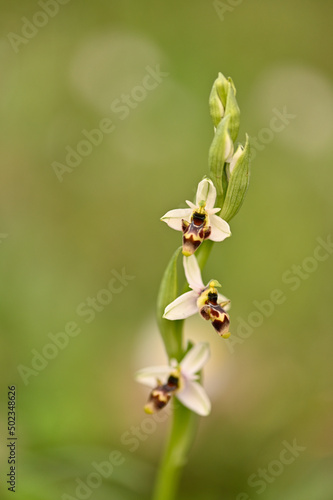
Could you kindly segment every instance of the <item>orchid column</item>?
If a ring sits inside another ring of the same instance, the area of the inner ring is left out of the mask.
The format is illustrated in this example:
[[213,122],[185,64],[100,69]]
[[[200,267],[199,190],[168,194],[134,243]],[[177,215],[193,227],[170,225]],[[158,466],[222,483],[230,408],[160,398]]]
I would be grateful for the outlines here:
[[[229,222],[238,211],[243,202],[249,184],[249,141],[247,135],[245,145],[236,145],[240,121],[240,112],[236,99],[236,90],[231,78],[226,79],[220,72],[213,85],[209,100],[210,112],[214,127],[214,136],[209,152],[208,162],[209,172],[198,184],[195,202],[186,201],[188,208],[170,210],[161,218],[169,227],[182,233],[182,244],[174,253],[165,271],[160,287],[157,303],[157,320],[169,361],[167,365],[147,368],[136,373],[137,381],[152,388],[145,409],[148,414],[160,411],[175,397],[178,401],[174,406],[172,426],[167,447],[160,466],[153,495],[153,500],[174,500],[181,470],[187,459],[187,454],[195,434],[197,415],[206,416],[212,411],[210,401],[200,381],[202,368],[209,359],[209,346],[207,342],[201,342],[196,345],[189,341],[184,345],[183,333],[184,319],[198,313],[206,321],[212,325],[213,329],[221,338],[226,339],[230,336],[230,318],[227,312],[230,307],[230,300],[219,293],[220,283],[214,278],[204,284],[201,273],[208,258],[213,244],[231,236]],[[178,294],[177,260],[182,251],[184,272],[190,291]],[[203,336],[206,327],[203,323]]]

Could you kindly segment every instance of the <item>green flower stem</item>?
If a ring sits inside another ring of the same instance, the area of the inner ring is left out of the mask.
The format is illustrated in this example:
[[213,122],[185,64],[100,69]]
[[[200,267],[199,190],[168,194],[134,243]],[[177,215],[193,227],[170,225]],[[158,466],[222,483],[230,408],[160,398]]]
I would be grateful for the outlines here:
[[206,240],[199,248],[196,253],[197,261],[199,266],[201,270],[202,271],[208,259],[214,243],[212,240]]
[[[193,441],[198,420],[198,416],[184,406],[176,400],[174,400],[174,409],[172,419],[173,419],[168,441],[158,472],[152,499],[155,500],[174,500],[178,486],[182,469],[187,461],[187,455]],[[183,343],[183,331],[184,321],[169,321],[162,318],[164,307],[178,296],[177,275],[177,261],[181,250],[181,246],[174,253],[167,267],[162,280],[158,297],[157,314],[159,326],[169,359],[173,357],[180,361],[185,354]],[[207,261],[214,242],[208,239],[200,248],[197,253],[198,262],[201,269],[203,269]]]
[[168,444],[161,462],[152,498],[154,500],[174,500],[177,491],[182,469],[186,463],[188,452],[193,441],[197,425],[198,417],[192,412],[182,405],[178,401],[174,401],[175,406],[173,413],[173,420],[170,432]]

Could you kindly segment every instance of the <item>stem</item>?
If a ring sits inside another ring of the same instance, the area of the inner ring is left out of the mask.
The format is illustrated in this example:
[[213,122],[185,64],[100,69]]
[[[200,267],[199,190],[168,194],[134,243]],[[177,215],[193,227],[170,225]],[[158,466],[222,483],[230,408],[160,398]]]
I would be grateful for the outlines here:
[[212,240],[206,240],[199,248],[196,253],[197,261],[200,268],[202,271],[205,266],[211,251],[214,243]]
[[192,443],[196,428],[198,417],[191,411],[186,408],[179,402],[175,403],[173,414],[173,420],[168,442],[164,455],[162,459],[156,481],[152,499],[155,500],[174,500],[178,486],[182,469],[187,461],[187,454]]

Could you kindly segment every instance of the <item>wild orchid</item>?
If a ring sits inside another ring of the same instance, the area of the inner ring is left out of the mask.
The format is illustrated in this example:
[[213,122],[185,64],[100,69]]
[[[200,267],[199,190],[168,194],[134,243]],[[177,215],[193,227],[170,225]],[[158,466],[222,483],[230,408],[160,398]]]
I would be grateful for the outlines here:
[[[211,410],[211,404],[201,383],[202,369],[209,357],[209,347],[207,343],[200,342],[195,345],[191,342],[184,346],[183,335],[184,319],[199,313],[204,320],[210,321],[217,334],[228,340],[230,319],[227,313],[230,307],[230,301],[218,292],[220,285],[216,279],[212,279],[205,285],[202,279],[201,272],[208,258],[214,243],[223,241],[231,235],[229,223],[239,210],[244,200],[249,181],[250,144],[247,135],[244,147],[236,144],[240,121],[240,112],[236,99],[236,90],[231,78],[225,78],[220,72],[213,85],[209,100],[209,106],[214,128],[214,136],[209,151],[209,175],[199,182],[194,203],[187,201],[188,208],[170,210],[161,218],[170,228],[183,232],[182,245],[174,253],[164,273],[157,298],[157,321],[169,360],[169,364],[139,370],[136,375],[137,381],[152,388],[145,409],[148,414],[163,410],[174,396],[180,403],[173,408],[173,421],[168,444],[157,477],[153,500],[174,500],[180,471],[186,462],[189,448],[193,440],[196,427],[195,422],[197,415],[208,415]],[[183,254],[183,267],[187,285],[181,294],[178,289],[178,272],[177,263],[181,250]],[[191,290],[185,291],[188,285]]]
[[149,397],[149,400],[145,407],[145,411],[150,414],[162,409],[170,400],[173,395],[185,406],[196,413],[202,416],[208,415],[211,409],[211,405],[208,397],[205,391],[198,381],[199,377],[198,373],[207,361],[210,355],[208,343],[198,343],[189,350],[179,364],[175,359],[171,359],[169,366],[159,366],[146,368],[137,372],[135,376],[137,381],[153,389]]
[[182,253],[186,256],[192,255],[206,238],[213,241],[220,242],[231,235],[229,224],[224,220],[215,214],[221,211],[221,208],[214,208],[216,197],[216,189],[211,179],[205,178],[198,185],[196,196],[196,202],[194,205],[191,201],[185,200],[190,208],[169,210],[161,219],[168,224],[168,226],[176,230],[183,232],[183,248]]
[[211,321],[212,325],[220,336],[227,339],[230,335],[228,331],[230,322],[228,314],[226,312],[230,307],[230,301],[218,292],[216,288],[221,286],[217,280],[212,280],[205,286],[203,283],[199,266],[196,258],[193,254],[192,256],[183,258],[183,262],[185,274],[189,286],[192,290],[183,294],[177,298],[166,307],[164,313],[163,318],[173,320],[185,319],[199,312],[203,319]]

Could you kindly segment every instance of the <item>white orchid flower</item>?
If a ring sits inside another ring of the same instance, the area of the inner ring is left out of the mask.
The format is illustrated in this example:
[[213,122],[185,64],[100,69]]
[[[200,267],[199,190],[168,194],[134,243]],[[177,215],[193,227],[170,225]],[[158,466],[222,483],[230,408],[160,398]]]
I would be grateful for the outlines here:
[[176,230],[183,232],[183,253],[186,257],[192,255],[205,239],[210,239],[216,242],[222,241],[231,235],[229,224],[224,220],[215,214],[221,210],[221,208],[214,208],[216,197],[216,189],[211,179],[205,178],[198,185],[196,196],[196,204],[186,201],[190,208],[170,210],[160,219],[168,224],[168,226]]
[[226,312],[230,307],[230,301],[224,296],[217,292],[216,287],[221,286],[218,281],[212,280],[205,286],[202,280],[200,269],[195,256],[183,257],[185,275],[189,285],[192,290],[181,295],[166,307],[164,313],[163,318],[174,320],[184,319],[199,312],[205,320],[210,320],[217,333],[224,338],[230,337],[229,328],[230,320]]
[[152,414],[166,406],[173,394],[185,406],[196,413],[202,416],[206,416],[210,413],[211,407],[210,401],[204,389],[197,381],[199,377],[197,374],[203,367],[210,355],[209,346],[207,343],[199,343],[190,349],[179,364],[175,360],[171,360],[170,366],[158,366],[146,368],[137,372],[135,377],[138,382],[153,388],[145,408],[146,413]]

